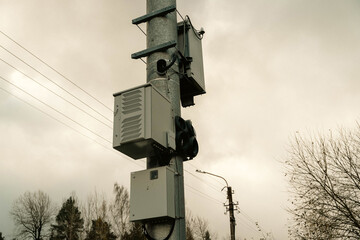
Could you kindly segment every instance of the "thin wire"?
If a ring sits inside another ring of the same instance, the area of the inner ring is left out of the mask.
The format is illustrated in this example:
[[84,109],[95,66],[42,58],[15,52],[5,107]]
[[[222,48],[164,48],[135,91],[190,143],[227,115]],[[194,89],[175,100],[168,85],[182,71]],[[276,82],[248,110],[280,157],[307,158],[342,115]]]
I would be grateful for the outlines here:
[[141,58],[139,59],[145,64],[147,64],[146,61],[145,61]]
[[136,25],[141,31],[146,37],[147,35],[142,28],[138,25]]
[[185,169],[184,170],[184,171],[196,178],[201,181],[208,185],[209,187],[215,190],[215,191],[223,196],[223,193],[222,195],[218,188],[212,184],[211,184],[208,182],[207,182],[201,178],[192,173]]
[[193,190],[194,191],[195,191],[200,194],[207,197],[209,199],[213,201],[218,203],[223,204],[223,202],[219,201],[219,200],[212,197],[207,194],[200,191],[194,188],[187,184],[185,184],[185,186]]
[[[212,178],[213,180],[214,181],[218,183],[220,184],[218,185],[224,186],[223,182],[222,182],[219,180],[215,178]],[[200,167],[198,167],[195,165],[189,162],[186,163],[188,164],[192,167],[197,170],[198,169],[200,169]],[[214,185],[213,185],[214,187],[216,186]]]
[[[17,96],[12,93],[1,87],[0,88],[2,90],[10,95],[11,95],[24,103],[37,110],[51,118],[56,121],[71,129],[84,137],[88,138],[89,139],[95,143],[106,149],[112,151],[110,152],[115,153],[114,150],[102,144],[81,132],[67,124],[56,118],[48,113],[26,101]],[[129,161],[138,166],[143,167],[143,166],[137,163],[136,162],[126,158],[123,158],[128,161]]]
[[64,75],[54,68],[41,59],[23,46],[19,43],[6,34],[2,31],[0,29],[0,33],[1,33],[17,45],[24,50],[34,57],[42,63],[58,74],[69,82],[71,83],[89,96],[99,103],[112,112],[114,111],[102,102],[96,98],[88,92],[79,86]]
[[241,215],[242,215],[247,218],[248,221],[254,223],[258,222],[253,219],[241,209],[238,207],[239,210]]
[[184,22],[185,20],[178,10],[176,8],[176,11],[180,17],[181,17]]
[[57,83],[49,78],[29,64],[4,47],[5,46],[0,45],[0,47],[23,63],[35,71],[48,80],[61,89],[67,93],[71,96],[73,97],[83,104],[88,107],[95,112],[102,116],[102,117],[110,122],[112,122],[112,120],[111,120],[102,114],[86,103],[74,95],[64,88],[62,87]]
[[35,109],[46,115],[54,120],[55,120],[69,128],[75,131],[79,134],[83,136],[88,138],[98,144],[102,146],[102,147],[106,147],[106,146],[100,143],[88,136],[74,128],[67,124],[54,117],[48,113],[47,113],[41,109],[37,107],[36,106],[29,103],[17,96],[12,93],[1,87],[0,88],[2,90],[10,95],[11,95],[19,100]]
[[235,217],[240,223],[240,220],[243,220],[241,222],[244,223],[244,227],[245,226],[249,229],[257,233],[258,235],[259,233],[259,231],[253,227],[251,226],[246,222],[242,219],[235,216]]
[[262,234],[263,234],[262,228],[260,226],[259,222],[254,220],[255,219],[253,219],[241,209],[239,208],[240,215],[241,215],[247,219],[244,219],[248,221],[253,224],[254,224],[258,227]]
[[112,129],[112,126],[109,125],[105,123],[99,119],[90,114],[86,111],[76,105],[70,101],[66,99],[60,95],[49,88],[45,86],[31,77],[26,74],[20,70],[4,60],[5,59],[0,58],[0,60],[6,64],[22,74],[36,83],[49,91],[65,101],[75,107],[89,116],[93,118],[109,128]]
[[[137,24],[136,25],[145,36],[147,36],[147,35],[143,29]],[[146,61],[145,61],[141,58],[139,59],[145,64],[147,64]]]
[[70,117],[69,117],[65,114],[56,109],[48,104],[37,98],[31,94],[14,84],[8,80],[0,76],[1,79],[12,85],[21,91],[35,99],[43,104],[48,107],[65,117],[75,123],[81,127],[85,129],[109,143],[113,143],[112,142],[98,134],[87,127],[74,120]]

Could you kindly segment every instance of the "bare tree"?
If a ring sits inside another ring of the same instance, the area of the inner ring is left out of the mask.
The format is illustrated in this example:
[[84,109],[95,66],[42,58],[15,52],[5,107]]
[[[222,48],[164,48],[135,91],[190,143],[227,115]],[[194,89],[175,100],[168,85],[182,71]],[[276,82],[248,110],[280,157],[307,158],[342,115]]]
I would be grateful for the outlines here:
[[293,220],[294,222],[290,230],[291,239],[360,239],[360,125],[353,131],[340,130],[334,134],[331,132],[327,135],[319,135],[315,137],[305,138],[297,134],[291,144],[289,156],[285,162],[286,166],[286,174],[289,180],[291,188],[291,200],[292,206],[289,210],[294,216]]
[[92,225],[93,220],[99,219],[100,217],[103,221],[107,221],[108,214],[108,210],[107,203],[105,199],[104,195],[99,195],[95,189],[94,194],[89,195],[86,202],[85,203],[81,205],[81,209],[82,217],[84,221],[84,226],[83,239],[90,232]]
[[127,189],[123,186],[120,186],[117,182],[116,184],[115,182],[113,191],[115,195],[115,197],[111,204],[109,206],[109,214],[110,222],[115,233],[119,237],[123,235],[130,229],[129,216],[129,194]]
[[41,240],[49,235],[49,228],[55,214],[55,210],[52,206],[49,196],[41,191],[38,191],[33,193],[27,192],[18,198],[14,203],[11,211],[10,212],[13,218],[16,228],[17,233],[17,237],[21,239],[28,239]]
[[190,211],[186,211],[187,216],[186,217],[186,239],[189,240],[198,240],[196,239],[203,240],[216,239],[216,237],[214,234],[210,234],[208,223],[205,219],[198,216],[194,217],[191,213]]

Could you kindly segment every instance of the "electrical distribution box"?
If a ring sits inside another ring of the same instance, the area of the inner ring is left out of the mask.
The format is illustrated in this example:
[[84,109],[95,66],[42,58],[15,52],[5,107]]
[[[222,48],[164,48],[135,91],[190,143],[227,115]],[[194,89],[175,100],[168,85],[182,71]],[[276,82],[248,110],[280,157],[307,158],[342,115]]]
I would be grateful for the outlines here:
[[142,221],[143,222],[155,220],[160,220],[170,218],[175,218],[175,204],[174,179],[175,175],[172,169],[166,166],[163,167],[155,168],[134,172],[131,173],[130,211],[130,222]]
[[180,77],[180,81],[181,101],[183,107],[194,105],[193,97],[205,93],[205,89],[204,70],[203,65],[202,44],[201,40],[202,36],[191,24],[190,20],[186,20],[186,21],[178,23],[178,44],[177,46],[183,58],[180,65],[180,70],[182,74]]
[[137,159],[154,156],[158,153],[169,148],[175,149],[175,139],[173,119],[171,104],[168,98],[161,94],[160,91],[150,84],[146,84],[131,89],[114,94],[115,99],[114,114],[113,148],[114,148],[132,158]]

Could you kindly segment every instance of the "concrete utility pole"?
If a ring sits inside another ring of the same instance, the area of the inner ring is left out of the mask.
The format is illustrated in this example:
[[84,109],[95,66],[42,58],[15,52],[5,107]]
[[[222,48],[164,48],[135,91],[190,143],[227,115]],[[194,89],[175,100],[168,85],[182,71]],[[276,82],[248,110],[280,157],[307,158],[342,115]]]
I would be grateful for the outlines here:
[[[157,61],[163,59],[171,61],[172,57],[176,52],[176,48],[170,48],[165,51],[151,53],[147,58],[147,82],[150,83],[156,87],[165,95],[170,99],[174,116],[181,116],[180,99],[179,67],[177,60],[168,72],[167,76],[161,75],[157,72]],[[176,11],[173,11],[165,15],[153,18],[147,22],[147,48],[149,49],[167,42],[177,41],[177,18]],[[175,213],[176,217],[174,230],[170,238],[172,240],[185,240],[185,212],[184,189],[183,166],[183,160],[181,156],[176,156],[171,159],[170,164],[171,168],[177,173],[175,177]],[[147,0],[147,15],[170,6],[176,6],[176,0]],[[160,223],[158,224],[148,224],[147,230],[152,237],[156,239],[164,238],[169,231],[169,224],[165,223]],[[147,169],[161,166],[157,157],[147,158]]]
[[230,225],[230,232],[231,240],[235,240],[235,230],[236,222],[234,214],[234,206],[236,205],[238,205],[233,203],[232,195],[233,193],[231,186],[228,185],[228,183],[225,178],[221,177],[222,176],[217,175],[207,172],[199,170],[195,170],[200,173],[207,174],[223,179],[225,181],[227,189],[227,196],[229,203],[229,204],[224,206],[229,207],[225,209],[228,211],[229,211]]
[[203,63],[201,41],[205,32],[202,28],[198,32],[193,26],[189,17],[185,18],[183,22],[177,23],[176,0],[147,0],[147,13],[131,21],[137,25],[143,23],[147,23],[147,49],[131,54],[132,60],[147,57],[147,64],[146,84],[113,94],[115,98],[114,105],[114,117],[113,148],[136,160],[147,157],[147,169],[131,173],[130,210],[130,221],[143,224],[144,234],[150,240],[186,240],[183,162],[195,158],[199,150],[195,131],[191,120],[181,119],[180,102],[182,107],[194,106],[194,96],[205,94]]
[[230,221],[230,230],[231,240],[235,240],[235,227],[236,223],[234,215],[234,205],[232,197],[232,190],[231,186],[227,186],[227,194],[229,202],[228,208]]

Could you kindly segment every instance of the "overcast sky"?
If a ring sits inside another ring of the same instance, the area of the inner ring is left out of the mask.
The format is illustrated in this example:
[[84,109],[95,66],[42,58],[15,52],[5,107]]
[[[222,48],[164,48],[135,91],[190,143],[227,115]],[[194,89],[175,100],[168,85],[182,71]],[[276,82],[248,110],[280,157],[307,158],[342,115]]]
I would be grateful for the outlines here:
[[[360,87],[360,27],[360,2],[356,0],[222,0],[180,0],[176,3],[181,14],[190,16],[196,28],[204,27],[203,52],[207,94],[195,98],[196,106],[182,110],[183,117],[192,120],[197,132],[200,149],[199,155],[184,167],[199,178],[185,173],[186,205],[192,213],[208,220],[210,229],[221,237],[229,235],[228,215],[224,215],[225,192],[220,192],[224,184],[213,177],[195,173],[196,168],[224,176],[235,191],[234,200],[239,202],[240,214],[236,215],[238,237],[260,239],[254,222],[259,223],[264,233],[271,232],[276,239],[287,239],[287,184],[281,162],[286,156],[289,140],[297,130],[304,134],[342,127],[352,128],[359,119]],[[145,169],[143,161],[135,162],[111,149],[112,130],[37,84],[0,60],[0,75],[92,131],[88,131],[68,118],[40,103],[8,83],[0,79],[0,215],[0,231],[10,238],[13,232],[9,211],[14,200],[26,191],[43,190],[59,205],[74,191],[83,200],[95,189],[110,198],[114,181],[129,187],[130,172]],[[112,109],[114,93],[145,83],[145,64],[139,60],[131,60],[130,54],[145,48],[146,38],[138,28],[131,24],[131,20],[145,14],[145,1],[130,0],[0,0],[0,30],[12,38]],[[85,94],[0,33],[0,58],[22,71],[32,78],[108,124],[108,120],[94,112],[7,52],[5,48],[111,120],[112,112]],[[36,110],[3,90],[5,90],[44,111]],[[43,113],[44,112],[65,123],[67,126]],[[105,140],[91,133],[100,134]]]

